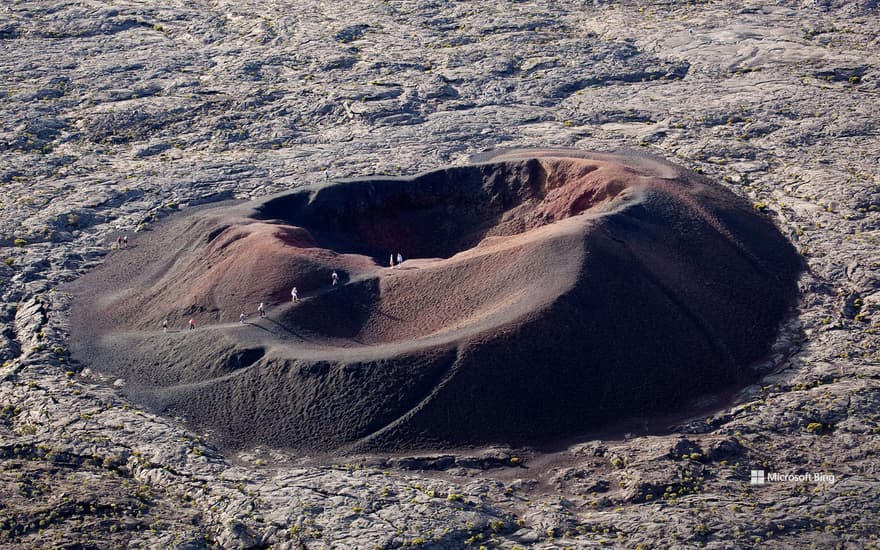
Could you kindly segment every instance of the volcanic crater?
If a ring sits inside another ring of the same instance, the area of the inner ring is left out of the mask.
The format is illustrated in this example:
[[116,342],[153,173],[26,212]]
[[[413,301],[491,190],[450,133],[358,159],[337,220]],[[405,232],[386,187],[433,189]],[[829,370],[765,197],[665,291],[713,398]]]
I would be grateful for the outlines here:
[[[699,397],[747,384],[759,376],[752,366],[767,354],[782,322],[795,306],[802,260],[769,219],[724,188],[662,159],[631,153],[595,153],[576,150],[536,149],[492,152],[471,165],[447,168],[411,177],[338,180],[256,200],[205,207],[167,219],[71,285],[75,295],[71,327],[74,359],[125,381],[123,392],[158,411],[179,414],[232,449],[254,445],[319,451],[352,452],[492,444],[526,445],[579,436],[620,419],[682,411]],[[389,257],[400,252],[406,259],[401,265],[389,266]],[[265,302],[267,317],[256,315],[258,303]],[[198,324],[195,331],[183,330],[190,317]],[[300,299],[290,300],[295,285]]]

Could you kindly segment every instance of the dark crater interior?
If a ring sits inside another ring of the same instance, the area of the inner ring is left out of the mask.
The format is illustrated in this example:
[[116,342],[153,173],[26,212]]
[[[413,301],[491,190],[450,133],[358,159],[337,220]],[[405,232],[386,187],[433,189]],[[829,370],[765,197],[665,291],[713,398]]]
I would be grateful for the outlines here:
[[307,229],[318,246],[339,252],[366,255],[385,263],[390,251],[407,251],[408,257],[429,258],[447,258],[475,246],[486,237],[513,235],[587,210],[597,202],[609,199],[608,189],[585,177],[597,167],[593,166],[567,167],[577,182],[569,181],[562,198],[558,192],[560,174],[551,174],[540,160],[530,159],[523,162],[488,164],[451,168],[420,175],[414,178],[374,179],[343,181],[312,194],[290,194],[267,201],[257,208],[257,217]]

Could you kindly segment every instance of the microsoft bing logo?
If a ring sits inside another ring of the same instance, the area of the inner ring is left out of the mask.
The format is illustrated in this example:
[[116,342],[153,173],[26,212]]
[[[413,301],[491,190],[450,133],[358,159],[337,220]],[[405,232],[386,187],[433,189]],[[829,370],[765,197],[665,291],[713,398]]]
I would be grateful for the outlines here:
[[765,470],[751,470],[750,485],[765,485]]
[[813,472],[807,473],[789,473],[771,472],[767,473],[762,469],[760,470],[750,470],[750,485],[755,486],[765,485],[769,482],[785,482],[808,483],[833,485],[838,480],[834,474]]

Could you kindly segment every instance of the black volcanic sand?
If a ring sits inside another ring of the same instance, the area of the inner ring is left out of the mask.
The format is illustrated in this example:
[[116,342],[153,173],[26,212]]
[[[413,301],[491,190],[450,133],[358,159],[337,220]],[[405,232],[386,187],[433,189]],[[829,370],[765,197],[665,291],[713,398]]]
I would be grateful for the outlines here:
[[[259,444],[294,449],[342,452],[488,444],[536,444],[592,431],[622,418],[678,412],[697,397],[746,384],[757,376],[750,367],[766,355],[780,324],[796,304],[801,259],[771,221],[719,185],[662,160],[628,153],[608,154],[549,149],[504,151],[484,156],[478,164],[444,169],[408,178],[336,181],[246,203],[224,204],[167,219],[71,286],[75,296],[71,325],[74,359],[124,381],[126,395],[159,411],[182,415],[200,430],[212,430],[231,449]],[[388,267],[388,255],[400,251],[407,259],[400,267]],[[260,320],[255,312],[259,302],[266,302],[268,317]],[[183,331],[189,317],[197,322],[196,331]],[[333,269],[341,276],[339,286],[329,284]],[[292,286],[299,288],[299,302],[289,301]],[[237,323],[240,311],[249,315],[246,325]]]

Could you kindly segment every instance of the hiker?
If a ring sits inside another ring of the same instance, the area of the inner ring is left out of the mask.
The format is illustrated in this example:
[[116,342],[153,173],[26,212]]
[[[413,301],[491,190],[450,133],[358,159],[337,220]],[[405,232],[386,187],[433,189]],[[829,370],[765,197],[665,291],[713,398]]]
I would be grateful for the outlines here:
[[195,330],[195,323],[194,319],[191,318],[189,321],[188,325],[190,331]]
[[242,312],[240,315],[239,320],[240,324],[245,324],[246,317],[244,313]]
[[392,268],[395,266],[395,257],[393,253],[390,255],[390,259],[389,263]]
[[118,248],[119,250],[122,246],[122,236],[117,236],[116,243],[117,250]]
[[295,303],[298,299],[297,287],[293,287],[291,291],[291,295],[293,303],[294,301]]
[[122,237],[122,244],[123,248],[127,247],[128,241],[128,239],[127,234]]
[[168,327],[168,321],[169,320],[165,319],[162,324],[163,332],[166,333],[167,333]]
[[397,257],[396,258],[398,267],[404,260],[404,259],[401,253],[397,253]]
[[262,302],[259,303],[258,310],[259,316],[262,318],[266,316],[265,312],[264,303]]
[[335,287],[338,283],[339,279],[339,277],[336,271],[334,270],[331,275],[331,285]]

